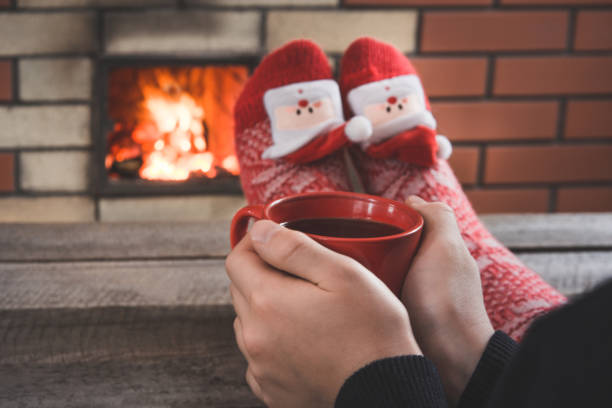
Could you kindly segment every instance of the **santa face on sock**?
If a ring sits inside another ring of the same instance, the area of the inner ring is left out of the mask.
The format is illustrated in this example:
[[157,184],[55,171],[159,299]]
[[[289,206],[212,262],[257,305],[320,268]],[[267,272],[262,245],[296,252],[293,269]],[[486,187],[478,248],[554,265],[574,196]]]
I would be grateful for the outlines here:
[[402,131],[408,130],[420,125],[433,129],[436,129],[436,122],[431,112],[427,110],[424,91],[419,79],[416,75],[404,75],[365,84],[351,90],[348,94],[348,102],[353,112],[357,115],[363,115],[369,119],[373,128],[373,133],[367,145],[378,143]]
[[340,91],[336,82],[332,80],[317,80],[313,81],[296,83],[268,90],[264,95],[264,105],[271,122],[273,145],[266,149],[262,155],[263,159],[276,159],[293,152],[304,146],[318,136],[344,123],[341,105]]

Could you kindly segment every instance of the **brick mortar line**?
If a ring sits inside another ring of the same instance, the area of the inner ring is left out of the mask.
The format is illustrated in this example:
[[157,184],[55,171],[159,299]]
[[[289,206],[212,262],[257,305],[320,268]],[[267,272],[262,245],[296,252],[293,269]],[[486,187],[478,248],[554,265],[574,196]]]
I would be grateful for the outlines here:
[[[517,5],[497,4],[493,3],[488,5],[472,5],[456,6],[442,5],[438,6],[414,5],[408,5],[404,6],[398,5],[383,5],[379,4],[365,5],[350,5],[338,7],[339,9],[350,10],[368,11],[381,10],[408,10],[412,9],[421,10],[427,12],[462,12],[487,11],[535,11],[539,12],[550,11],[564,11],[576,5],[566,4],[534,5],[535,6],[516,4]],[[612,9],[612,5],[608,4],[590,4],[576,6],[582,9]],[[498,2],[498,0],[493,1]]]
[[18,194],[22,194],[23,192],[21,188],[21,152],[17,149],[14,154],[14,193]]
[[[78,7],[74,6],[58,7],[39,7],[19,8],[9,11],[14,14],[58,13],[93,12],[130,14],[141,13],[149,11],[173,11],[178,12],[201,11],[228,12],[248,12],[265,10],[278,11],[293,11],[297,12],[314,11],[340,11],[351,12],[352,8],[343,8],[333,5],[301,6],[303,5],[291,6],[279,6],[267,7],[259,5],[245,6],[227,6],[205,5],[181,5],[177,4],[168,6],[164,5],[138,6]],[[415,7],[399,7],[399,9],[406,10],[415,10]],[[379,11],[398,11],[387,8],[380,8]]]
[[38,191],[32,190],[22,190],[9,193],[0,193],[0,199],[11,198],[51,198],[56,197],[60,198],[67,197],[81,197],[94,199],[90,191],[85,190],[77,191],[53,190]]
[[44,100],[23,100],[15,101],[12,103],[9,101],[4,101],[0,102],[0,107],[33,107],[56,106],[89,106],[91,101],[87,99],[80,100],[80,99],[73,100],[69,99],[61,100]]
[[608,57],[612,56],[612,49],[602,50],[582,50],[569,52],[566,48],[559,48],[557,49],[536,49],[522,50],[518,49],[514,50],[477,50],[435,51],[421,51],[418,57],[434,57],[445,58],[468,57],[481,58],[489,56],[513,58],[554,57]]
[[567,120],[567,115],[568,111],[567,106],[567,98],[562,98],[559,102],[558,110],[557,114],[556,133],[556,138],[558,142],[564,141],[565,133],[565,124]]
[[20,155],[18,151],[13,151],[13,191],[16,192],[20,191]]
[[65,59],[90,58],[92,59],[96,57],[96,53],[90,52],[85,53],[63,52],[57,52],[59,53],[45,54],[20,54],[0,55],[0,59],[26,59],[30,60],[47,59]]
[[260,47],[259,54],[265,53],[267,49],[267,32],[268,12],[263,10],[260,14],[259,40]]
[[[0,55],[0,59],[48,59],[71,58],[91,58],[135,60],[140,61],[152,60],[166,58],[174,61],[189,60],[224,59],[262,57],[265,51],[261,50],[256,52],[212,51],[202,51],[198,53],[179,55],[174,55],[167,53],[119,54],[106,54],[102,51],[68,52]],[[413,51],[406,53],[414,58],[444,59],[481,59],[493,56],[500,58],[522,58],[573,57],[577,58],[584,57],[612,57],[612,49],[606,50],[582,50],[569,53],[565,48],[555,50],[525,50],[503,51],[490,50],[482,51],[421,51],[417,53]],[[343,52],[326,52],[331,56],[341,56]]]
[[16,58],[12,58],[10,66],[12,71],[11,73],[12,101],[2,101],[2,103],[19,102],[20,91],[19,80],[20,77],[19,72],[19,60]]
[[493,95],[496,69],[496,57],[493,55],[489,55],[487,58],[487,69],[486,73],[485,82],[484,97],[490,100]]
[[414,38],[415,43],[413,53],[417,55],[421,53],[421,44],[423,37],[424,19],[423,17],[424,13],[420,8],[417,12],[415,39]]
[[58,152],[93,152],[92,148],[89,146],[56,146],[42,147],[38,146],[34,147],[10,147],[0,148],[0,153],[6,152],[21,153],[35,153]]
[[462,183],[462,188],[466,191],[495,191],[518,190],[533,190],[535,191],[543,189],[540,187],[528,186],[524,187],[521,185],[517,185],[512,188],[501,187],[493,185],[489,185],[485,187],[481,186],[471,185],[464,183]]
[[576,8],[571,8],[568,14],[566,47],[568,52],[574,52],[574,47],[577,25],[577,17],[578,13]]
[[446,96],[430,97],[430,101],[434,103],[457,102],[466,102],[464,103],[485,101],[498,102],[553,102],[565,98],[572,100],[592,100],[607,101],[612,97],[612,93],[600,94],[586,94],[557,94],[553,95],[539,94],[502,95],[494,94],[490,97],[484,95],[472,96]]
[[303,5],[266,7],[261,5],[243,6],[190,5],[178,3],[174,5],[128,6],[93,7],[17,7],[0,10],[0,14],[4,12],[14,14],[98,12],[107,13],[123,13],[127,14],[151,11],[172,11],[183,12],[200,10],[205,11],[235,12],[256,11],[306,12],[311,11],[317,12],[336,11],[349,13],[353,12],[420,11],[427,13],[441,13],[445,12],[466,13],[493,11],[509,12],[537,12],[566,11],[573,8],[586,9],[590,11],[605,10],[612,10],[612,5],[543,5],[534,6],[524,5],[478,5],[456,6],[415,6],[409,5],[405,6],[363,5],[345,6],[341,4],[337,5],[327,5],[307,6]]
[[560,142],[559,140],[553,138],[549,139],[519,139],[491,140],[487,139],[483,140],[472,140],[458,141],[452,140],[452,133],[451,136],[451,140],[454,146],[459,147],[474,147],[484,145],[484,147],[576,147],[599,146],[605,147],[612,146],[612,136],[606,139],[589,139],[585,140],[579,139],[566,139]]
[[604,94],[559,94],[555,95],[537,94],[529,95],[525,94],[517,95],[492,95],[488,97],[484,95],[464,96],[459,95],[455,96],[437,96],[429,97],[430,101],[434,103],[451,103],[455,102],[460,103],[471,103],[484,101],[499,102],[523,102],[527,103],[532,102],[557,102],[564,98],[571,100],[591,100],[608,101],[612,96],[612,92]]
[[486,156],[487,149],[486,148],[486,144],[482,143],[478,147],[478,156],[476,181],[474,184],[479,187],[484,185],[485,176]]
[[557,211],[558,194],[558,190],[556,186],[552,185],[549,189],[548,213],[553,213]]
[[97,39],[96,47],[97,45],[96,57],[105,52],[105,36],[106,32],[105,23],[105,17],[102,12],[96,12],[96,24],[97,36],[96,41]]
[[612,188],[612,181],[584,180],[586,181],[536,181],[522,181],[499,183],[500,182],[490,183],[484,183],[477,187],[484,189],[494,190],[513,189],[511,188],[518,189],[549,189],[553,187],[562,188]]

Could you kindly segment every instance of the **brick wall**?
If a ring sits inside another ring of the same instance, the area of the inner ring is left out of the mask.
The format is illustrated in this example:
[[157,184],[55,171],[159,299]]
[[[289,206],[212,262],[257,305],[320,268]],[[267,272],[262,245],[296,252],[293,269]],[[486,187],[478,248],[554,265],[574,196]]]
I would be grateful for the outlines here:
[[244,201],[235,197],[174,197],[114,198],[96,197],[92,185],[92,115],[100,102],[93,98],[92,85],[98,59],[109,56],[156,56],[160,57],[245,56],[258,57],[289,40],[303,36],[318,41],[336,64],[346,46],[357,36],[370,35],[392,43],[412,58],[421,74],[441,130],[454,142],[455,150],[451,163],[477,209],[485,212],[612,211],[612,0],[159,0],[0,0],[0,221],[120,221],[124,219],[199,219],[229,216]]

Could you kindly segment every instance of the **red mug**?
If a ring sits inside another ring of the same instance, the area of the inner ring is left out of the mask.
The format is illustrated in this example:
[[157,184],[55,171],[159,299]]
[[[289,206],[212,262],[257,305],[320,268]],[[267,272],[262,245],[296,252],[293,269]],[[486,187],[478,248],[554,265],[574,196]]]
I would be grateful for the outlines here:
[[232,219],[230,237],[232,249],[246,235],[250,219],[267,219],[280,224],[301,219],[326,218],[341,218],[364,219],[394,225],[403,232],[391,235],[368,238],[349,238],[307,234],[311,238],[330,249],[355,259],[381,279],[395,293],[399,297],[404,279],[419,243],[424,222],[420,214],[403,203],[376,196],[347,192],[319,192],[293,195],[278,199],[266,205],[249,205],[239,210]]

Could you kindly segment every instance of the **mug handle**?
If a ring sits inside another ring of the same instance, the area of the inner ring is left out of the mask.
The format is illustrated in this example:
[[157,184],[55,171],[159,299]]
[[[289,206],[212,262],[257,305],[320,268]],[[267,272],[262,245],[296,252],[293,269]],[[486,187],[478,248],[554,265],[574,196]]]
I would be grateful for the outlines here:
[[230,238],[231,248],[234,248],[242,239],[247,234],[248,223],[251,218],[255,218],[256,220],[260,220],[264,218],[264,205],[249,205],[239,210],[234,216],[231,223]]

